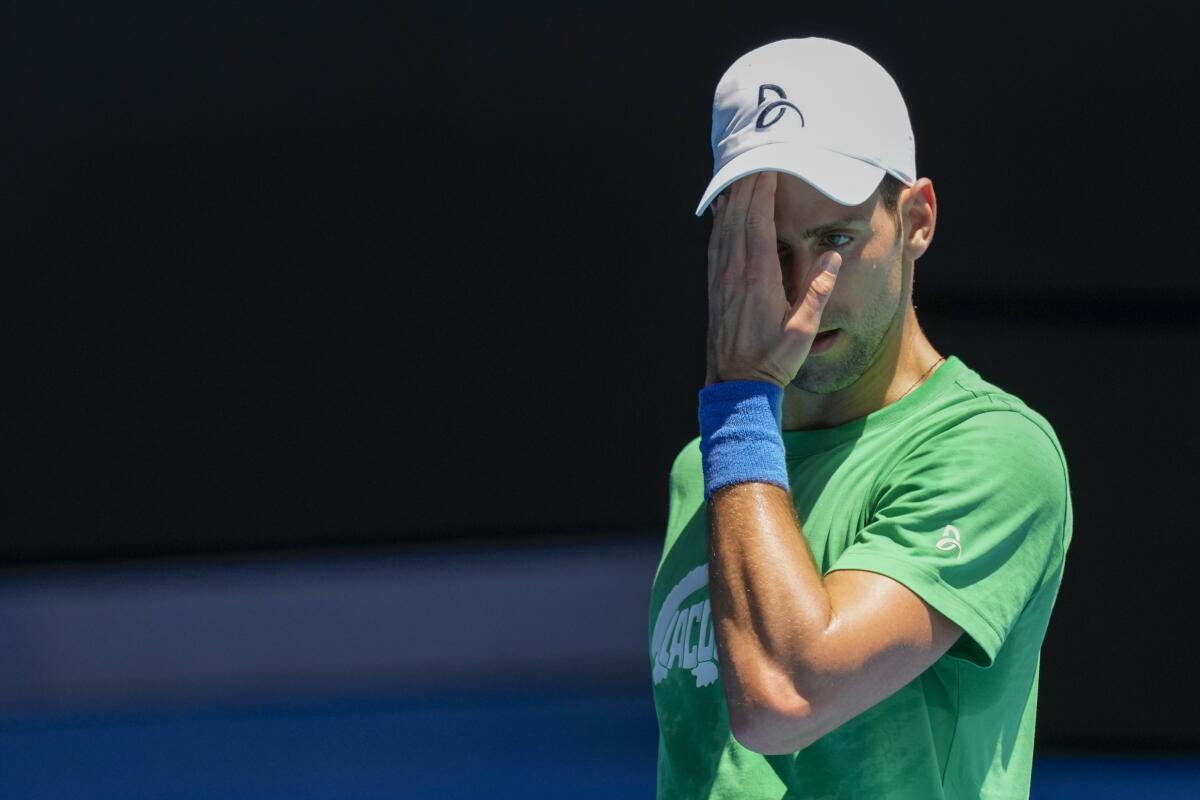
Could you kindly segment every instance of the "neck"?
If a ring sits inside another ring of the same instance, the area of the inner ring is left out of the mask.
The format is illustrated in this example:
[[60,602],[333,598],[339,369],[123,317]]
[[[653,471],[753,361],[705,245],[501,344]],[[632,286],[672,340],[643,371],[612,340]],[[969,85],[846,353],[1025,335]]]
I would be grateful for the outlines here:
[[919,326],[912,303],[904,302],[905,312],[894,322],[885,339],[885,344],[868,368],[856,382],[839,391],[828,394],[817,394],[786,386],[783,407],[783,430],[802,430],[834,427],[865,416],[898,400],[937,370],[931,370],[941,356],[932,346]]

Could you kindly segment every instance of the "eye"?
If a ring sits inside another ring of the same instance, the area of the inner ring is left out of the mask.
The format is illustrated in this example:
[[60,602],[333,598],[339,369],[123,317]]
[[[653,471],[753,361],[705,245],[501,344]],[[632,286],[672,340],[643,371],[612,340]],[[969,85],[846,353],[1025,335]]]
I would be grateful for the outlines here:
[[820,241],[821,245],[835,248],[844,246],[850,243],[853,239],[849,235],[842,233],[829,233],[822,237]]

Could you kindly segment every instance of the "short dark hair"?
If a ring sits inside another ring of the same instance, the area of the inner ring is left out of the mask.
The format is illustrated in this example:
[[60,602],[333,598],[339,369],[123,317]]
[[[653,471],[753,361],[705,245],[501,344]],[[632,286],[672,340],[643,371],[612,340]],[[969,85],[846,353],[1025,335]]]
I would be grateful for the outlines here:
[[897,238],[902,234],[902,225],[898,208],[898,201],[899,195],[906,185],[889,173],[885,174],[878,188],[879,197],[882,205],[892,218],[897,231]]
[[905,186],[901,181],[889,173],[885,173],[878,189],[881,200],[885,209],[890,213],[895,214],[898,208],[898,201],[899,195]]

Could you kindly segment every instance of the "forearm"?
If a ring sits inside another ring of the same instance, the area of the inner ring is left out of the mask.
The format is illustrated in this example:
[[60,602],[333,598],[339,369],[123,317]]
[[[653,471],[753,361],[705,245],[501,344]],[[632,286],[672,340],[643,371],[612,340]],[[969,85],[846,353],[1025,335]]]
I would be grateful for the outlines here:
[[831,600],[803,534],[790,496],[785,450],[780,430],[783,388],[769,382],[738,380],[708,386],[701,391],[699,411],[708,518],[708,553],[711,608],[731,729],[740,741],[768,749],[803,732],[813,719],[815,692],[827,678],[818,656],[832,617]]
[[708,549],[711,604],[732,728],[746,730],[752,718],[759,722],[765,711],[798,720],[811,714],[809,686],[813,678],[814,653],[831,621],[831,605],[818,568],[801,531],[789,493],[781,487],[767,483],[751,482],[729,485],[713,493],[708,504]]

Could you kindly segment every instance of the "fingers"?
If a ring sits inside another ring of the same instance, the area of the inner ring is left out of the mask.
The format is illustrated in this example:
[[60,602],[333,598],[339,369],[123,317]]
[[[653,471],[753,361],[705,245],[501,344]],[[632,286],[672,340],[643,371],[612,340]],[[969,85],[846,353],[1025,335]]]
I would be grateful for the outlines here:
[[723,213],[728,201],[728,189],[716,198],[713,207],[714,219],[708,245],[708,332],[706,386],[716,380],[717,344],[722,335],[721,327],[726,308],[726,292],[722,290],[721,282],[723,274],[726,269],[724,258],[725,245],[722,230]]
[[[776,246],[774,215],[775,173],[759,172],[737,179],[713,204],[714,219],[708,247],[709,275],[709,381],[732,363],[737,367],[749,353],[760,353],[767,349],[766,340],[779,335],[779,323],[789,309],[783,288]],[[766,279],[772,269],[773,283]],[[753,368],[748,374],[757,374]]]
[[719,219],[714,223],[719,229],[720,242],[719,252],[722,268],[721,281],[727,285],[732,286],[741,283],[746,261],[745,240],[745,219],[757,175],[753,174],[739,179],[729,187],[728,200],[724,203]]
[[727,201],[727,195],[723,193],[713,202],[713,222],[708,243],[708,276],[710,290],[718,277],[721,267],[720,256],[722,240],[721,229],[722,210]]
[[777,181],[776,172],[758,172],[739,178],[717,197],[712,206],[714,219],[709,242],[710,282],[718,277],[728,284],[758,281],[761,274],[770,270],[776,251],[774,215],[774,198]]
[[782,280],[778,259],[776,233],[774,218],[774,201],[777,182],[777,172],[762,172],[757,174],[745,219],[746,257],[745,275],[747,284],[764,284],[773,279],[781,285]]

